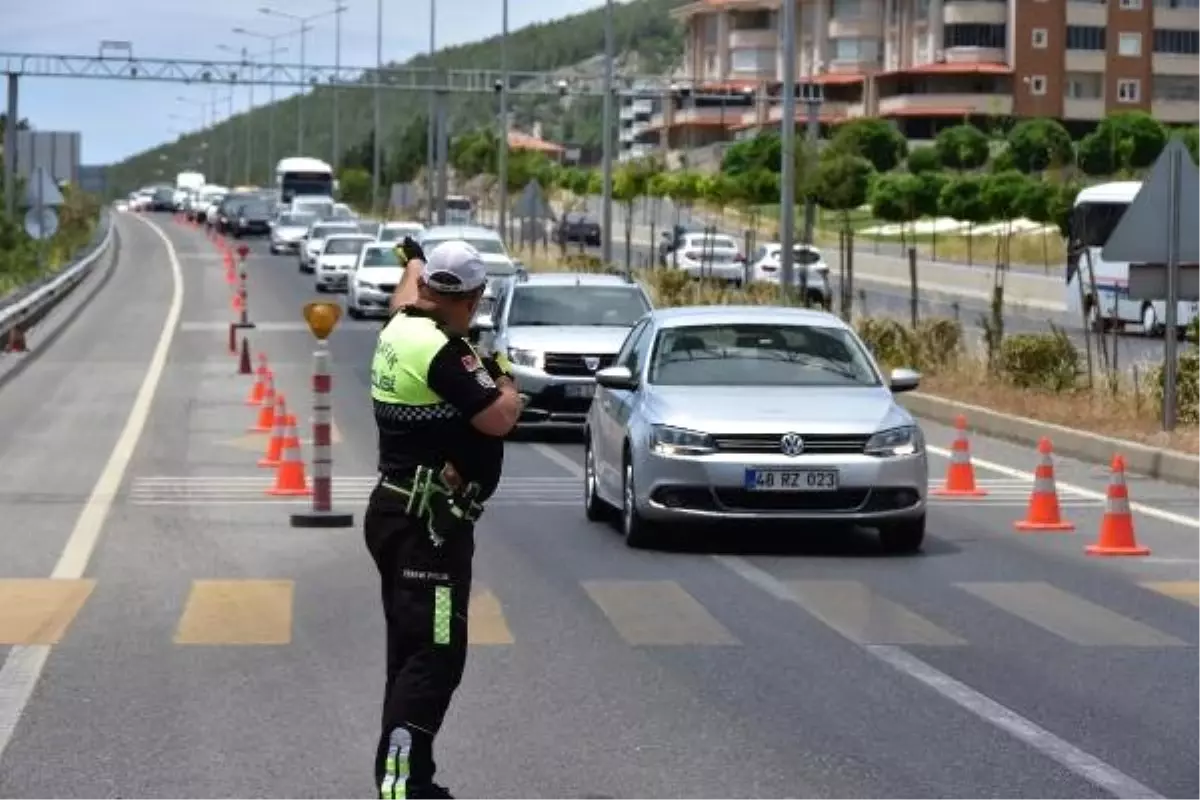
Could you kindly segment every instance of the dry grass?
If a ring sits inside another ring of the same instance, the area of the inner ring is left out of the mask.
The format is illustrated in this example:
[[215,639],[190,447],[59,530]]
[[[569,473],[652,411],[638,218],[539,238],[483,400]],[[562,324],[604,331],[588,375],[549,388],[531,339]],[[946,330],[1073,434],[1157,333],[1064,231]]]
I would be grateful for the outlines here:
[[[1200,426],[1183,424],[1170,434],[1160,431],[1157,403],[1145,377],[1138,386],[1132,379],[1123,379],[1114,387],[1083,388],[1059,393],[1013,386],[1001,377],[988,373],[982,353],[968,348],[958,358],[936,368],[925,367],[922,392],[1018,416],[1192,454],[1200,453]],[[639,275],[657,306],[741,304],[769,305],[784,302],[777,288],[757,284],[743,291],[688,280],[675,271],[657,270]],[[605,272],[596,259],[587,259],[574,255],[564,259],[552,248],[548,254],[545,250],[515,252],[532,272],[586,271]]]

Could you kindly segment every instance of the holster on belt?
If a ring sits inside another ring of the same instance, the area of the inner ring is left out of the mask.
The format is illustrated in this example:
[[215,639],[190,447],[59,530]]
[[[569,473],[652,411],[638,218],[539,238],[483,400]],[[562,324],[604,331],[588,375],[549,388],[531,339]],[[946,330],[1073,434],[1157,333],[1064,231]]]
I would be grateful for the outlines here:
[[406,498],[406,512],[424,521],[431,538],[439,546],[446,538],[466,533],[483,512],[483,506],[475,500],[482,488],[475,482],[462,483],[457,478],[457,473],[447,467],[436,470],[430,467],[418,466],[409,480],[390,480],[385,476],[381,481],[382,486]]

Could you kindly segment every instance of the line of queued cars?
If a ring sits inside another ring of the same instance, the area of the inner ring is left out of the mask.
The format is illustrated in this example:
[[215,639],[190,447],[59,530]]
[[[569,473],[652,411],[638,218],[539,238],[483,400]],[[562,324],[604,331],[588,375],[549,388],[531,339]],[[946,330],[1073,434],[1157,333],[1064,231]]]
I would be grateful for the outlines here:
[[[394,245],[406,235],[414,236],[429,254],[443,241],[465,239],[482,251],[493,276],[470,332],[481,353],[505,352],[513,366],[515,382],[525,401],[520,427],[567,426],[582,428],[584,441],[583,506],[588,520],[615,522],[629,547],[652,547],[669,537],[718,523],[844,524],[875,528],[885,552],[917,552],[924,541],[928,468],[923,432],[893,395],[918,388],[921,375],[903,368],[885,374],[852,327],[823,310],[758,306],[655,308],[646,290],[629,276],[585,273],[528,273],[510,257],[498,232],[475,224],[425,228],[416,222],[373,222],[318,214],[299,205],[281,213],[272,229],[271,252],[297,254],[301,272],[313,275],[316,291],[345,292],[350,317],[384,316],[403,269]],[[778,265],[779,245],[766,244],[755,255],[751,265],[768,273]],[[797,253],[796,264],[809,269],[810,288],[827,291],[818,256],[806,261]]]

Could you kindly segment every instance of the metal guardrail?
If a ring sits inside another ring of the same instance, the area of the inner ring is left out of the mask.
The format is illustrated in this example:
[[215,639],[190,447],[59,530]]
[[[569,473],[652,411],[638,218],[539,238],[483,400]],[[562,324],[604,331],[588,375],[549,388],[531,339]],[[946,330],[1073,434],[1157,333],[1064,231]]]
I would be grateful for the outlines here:
[[109,249],[115,233],[111,208],[102,208],[99,222],[91,240],[74,263],[51,276],[29,285],[8,298],[0,301],[0,341],[7,340],[12,331],[17,330],[23,333],[39,321],[89,274],[94,266]]

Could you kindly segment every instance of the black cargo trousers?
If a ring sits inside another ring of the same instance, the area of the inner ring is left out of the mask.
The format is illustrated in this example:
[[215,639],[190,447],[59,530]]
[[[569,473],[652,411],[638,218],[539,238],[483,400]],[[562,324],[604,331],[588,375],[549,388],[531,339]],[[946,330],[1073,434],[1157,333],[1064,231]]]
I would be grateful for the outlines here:
[[369,500],[364,523],[365,541],[381,575],[382,602],[387,630],[387,675],[382,714],[382,728],[375,760],[375,784],[383,798],[414,798],[439,796],[433,782],[436,768],[432,745],[464,672],[467,653],[467,616],[471,585],[471,564],[474,548],[473,528],[437,545],[430,535],[426,521],[406,513],[407,499],[381,484],[375,488]]

